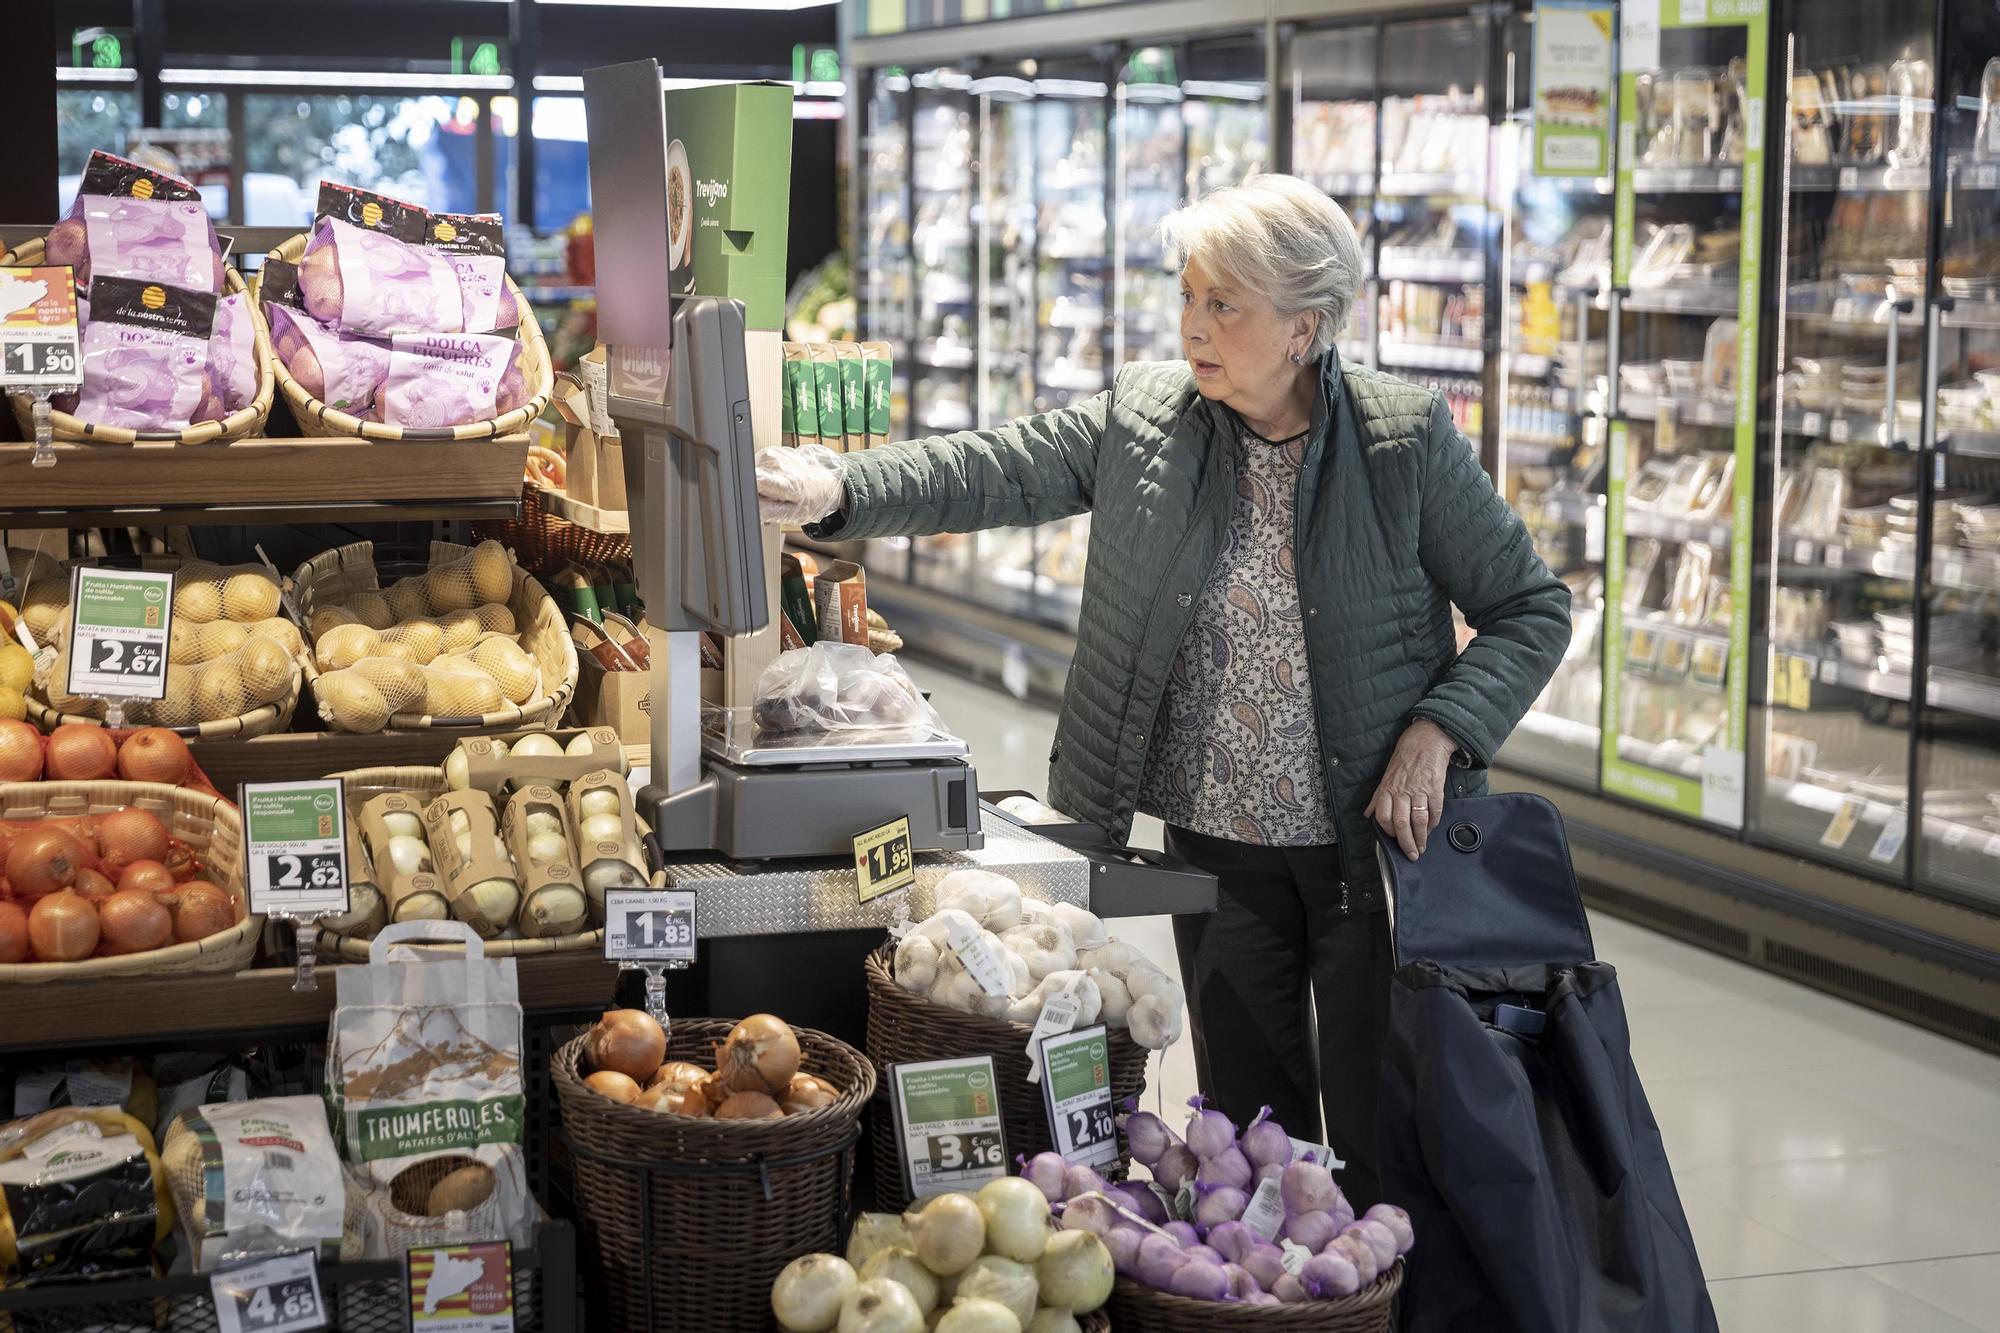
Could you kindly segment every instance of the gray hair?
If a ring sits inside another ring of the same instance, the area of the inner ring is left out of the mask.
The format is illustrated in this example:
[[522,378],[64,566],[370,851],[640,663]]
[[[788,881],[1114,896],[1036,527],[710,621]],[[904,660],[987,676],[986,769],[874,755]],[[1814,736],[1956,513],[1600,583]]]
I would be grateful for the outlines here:
[[1249,177],[1240,185],[1221,188],[1170,214],[1161,224],[1161,235],[1177,267],[1198,254],[1206,267],[1270,300],[1282,319],[1315,310],[1319,316],[1307,359],[1317,359],[1329,351],[1346,325],[1362,281],[1364,260],[1360,238],[1346,213],[1323,192],[1295,176],[1265,172]]

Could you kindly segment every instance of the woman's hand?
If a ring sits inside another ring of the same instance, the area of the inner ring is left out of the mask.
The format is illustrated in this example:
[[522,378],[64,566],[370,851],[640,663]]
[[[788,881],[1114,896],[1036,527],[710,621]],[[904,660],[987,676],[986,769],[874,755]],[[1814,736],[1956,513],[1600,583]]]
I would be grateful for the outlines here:
[[1397,741],[1386,771],[1365,813],[1415,862],[1427,845],[1429,834],[1439,824],[1447,772],[1457,745],[1448,733],[1427,719],[1420,718],[1412,722]]
[[845,504],[844,471],[840,456],[823,445],[766,448],[755,455],[755,473],[762,518],[767,522],[801,526],[821,521],[839,511]]

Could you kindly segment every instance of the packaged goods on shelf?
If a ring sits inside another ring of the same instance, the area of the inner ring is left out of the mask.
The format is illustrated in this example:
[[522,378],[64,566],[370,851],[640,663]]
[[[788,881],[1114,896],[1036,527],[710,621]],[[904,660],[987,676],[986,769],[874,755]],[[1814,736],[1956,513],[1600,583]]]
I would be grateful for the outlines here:
[[297,1096],[198,1106],[175,1117],[161,1139],[161,1162],[176,1206],[178,1233],[187,1259],[197,1272],[300,1249],[317,1252],[323,1261],[358,1260],[364,1251],[365,1229],[359,1193],[348,1191],[345,1171],[328,1124],[325,1102],[315,1096]]
[[0,1288],[153,1277],[158,1269],[155,1247],[171,1233],[174,1205],[151,1132],[140,1120],[113,1108],[58,1108],[0,1126],[0,1278]]

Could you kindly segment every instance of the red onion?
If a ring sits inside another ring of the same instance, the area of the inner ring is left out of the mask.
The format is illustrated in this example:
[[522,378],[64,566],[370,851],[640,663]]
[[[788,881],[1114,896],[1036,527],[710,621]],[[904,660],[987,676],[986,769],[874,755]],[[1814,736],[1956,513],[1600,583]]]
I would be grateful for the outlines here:
[[1192,1150],[1182,1143],[1177,1143],[1170,1146],[1153,1166],[1153,1177],[1164,1187],[1171,1191],[1178,1191],[1182,1184],[1194,1178],[1200,1164]]
[[1355,1294],[1361,1284],[1358,1271],[1348,1259],[1336,1251],[1328,1250],[1309,1259],[1300,1273],[1300,1280],[1308,1295],[1317,1300]]
[[1215,1155],[1203,1159],[1196,1175],[1197,1188],[1230,1186],[1247,1191],[1254,1182],[1253,1167],[1240,1150],[1232,1146]]
[[1229,1282],[1229,1297],[1234,1300],[1244,1300],[1262,1290],[1260,1285],[1252,1275],[1238,1264],[1232,1262],[1223,1264],[1223,1270]]
[[1337,1189],[1335,1202],[1331,1211],[1337,1230],[1342,1229],[1357,1220],[1351,1202]]
[[1353,1235],[1343,1234],[1330,1243],[1324,1252],[1343,1254],[1354,1264],[1360,1276],[1361,1283],[1365,1285],[1373,1281],[1379,1274],[1379,1266],[1375,1258],[1373,1248],[1365,1240]]
[[1185,1248],[1184,1253],[1189,1262],[1197,1261],[1209,1263],[1219,1267],[1226,1262],[1225,1257],[1205,1243]]
[[1355,1236],[1368,1245],[1374,1255],[1378,1270],[1385,1270],[1392,1265],[1398,1251],[1394,1234],[1382,1223],[1370,1220],[1355,1223],[1344,1229],[1341,1234]]
[[1132,1158],[1151,1169],[1168,1148],[1181,1142],[1164,1120],[1151,1112],[1137,1111],[1125,1117],[1121,1126],[1125,1134]]
[[1248,1249],[1260,1241],[1257,1233],[1244,1223],[1232,1220],[1224,1222],[1212,1228],[1206,1238],[1206,1244],[1217,1251],[1228,1261],[1240,1262]]
[[1294,1275],[1286,1273],[1270,1288],[1271,1294],[1277,1297],[1282,1304],[1293,1304],[1302,1303],[1309,1299],[1301,1281]]
[[1200,1243],[1200,1239],[1193,1225],[1186,1221],[1177,1219],[1166,1223],[1163,1228],[1175,1241],[1177,1246],[1184,1247]]
[[1139,1281],[1156,1289],[1165,1289],[1174,1272],[1187,1261],[1180,1245],[1170,1236],[1151,1231],[1142,1238],[1135,1255],[1135,1275]]
[[1138,1250],[1145,1237],[1153,1233],[1133,1223],[1120,1221],[1101,1237],[1112,1257],[1116,1272],[1129,1277],[1135,1276]]
[[1109,1190],[1109,1183],[1098,1173],[1086,1166],[1072,1165],[1066,1167],[1064,1179],[1064,1197],[1070,1199],[1094,1192],[1101,1193]]
[[1051,1151],[1037,1154],[1033,1159],[1023,1162],[1021,1175],[1039,1188],[1052,1204],[1062,1202],[1065,1196],[1064,1187],[1067,1163],[1060,1155]]
[[1398,1254],[1406,1253],[1413,1247],[1414,1241],[1413,1227],[1406,1211],[1392,1204],[1379,1203],[1372,1206],[1364,1216],[1364,1220],[1378,1223],[1390,1231],[1395,1240]]
[[1190,1119],[1185,1139],[1187,1145],[1203,1162],[1234,1145],[1236,1136],[1234,1125],[1223,1113],[1205,1108],[1204,1098],[1198,1094],[1189,1100],[1189,1104],[1196,1112]]
[[1171,1275],[1167,1288],[1171,1293],[1195,1299],[1223,1301],[1229,1294],[1229,1279],[1220,1266],[1202,1261],[1188,1261],[1180,1265]]
[[1109,1193],[1115,1202],[1120,1203],[1129,1211],[1137,1214],[1146,1221],[1158,1225],[1164,1224],[1169,1218],[1167,1206],[1153,1190],[1139,1182],[1124,1182],[1112,1186]]
[[1279,1246],[1266,1242],[1260,1242],[1247,1250],[1238,1262],[1256,1279],[1262,1289],[1269,1291],[1286,1271],[1283,1265],[1283,1251]]
[[1330,1215],[1323,1211],[1315,1210],[1286,1216],[1281,1233],[1287,1239],[1316,1253],[1324,1248],[1339,1232]]
[[1226,1221],[1240,1219],[1248,1203],[1249,1196],[1244,1190],[1231,1186],[1221,1186],[1205,1190],[1197,1185],[1197,1198],[1194,1208],[1194,1222],[1198,1230],[1203,1232]]
[[1281,1167],[1291,1160],[1292,1151],[1291,1142],[1282,1127],[1269,1119],[1271,1108],[1267,1105],[1261,1108],[1258,1115],[1242,1134],[1240,1149],[1254,1168],[1274,1164]]
[[1288,1214],[1330,1210],[1338,1193],[1331,1173],[1324,1165],[1304,1160],[1290,1163],[1284,1170],[1280,1183],[1281,1197]]

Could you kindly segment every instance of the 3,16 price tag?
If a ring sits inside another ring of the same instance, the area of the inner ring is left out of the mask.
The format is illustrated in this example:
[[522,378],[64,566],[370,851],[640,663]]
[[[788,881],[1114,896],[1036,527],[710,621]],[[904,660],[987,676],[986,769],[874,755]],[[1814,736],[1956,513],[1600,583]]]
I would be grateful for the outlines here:
[[219,1333],[302,1333],[327,1327],[328,1319],[318,1279],[316,1257],[309,1251],[302,1251],[216,1272],[210,1277]]
[[920,1199],[955,1190],[969,1190],[1008,1173],[1005,1142],[992,1059],[989,1055],[961,1059],[902,1064],[890,1067],[896,1115],[911,1193]]
[[690,965],[696,960],[697,940],[695,921],[696,894],[691,890],[616,890],[606,893],[605,959],[615,963],[661,963]]
[[1117,1159],[1118,1151],[1111,1095],[1108,1044],[1105,1026],[1099,1025],[1047,1037],[1041,1043],[1040,1058],[1045,1106],[1056,1152],[1070,1162],[1090,1166],[1105,1165]]
[[325,915],[343,915],[349,910],[345,812],[342,781],[335,778],[304,781],[243,784],[240,795],[245,827],[247,882],[252,913],[306,921]]
[[160,699],[164,696],[173,595],[172,573],[78,567],[72,574],[67,691],[73,695],[124,698]]

